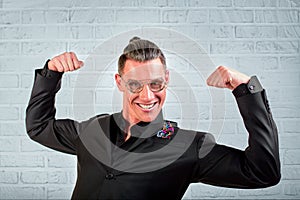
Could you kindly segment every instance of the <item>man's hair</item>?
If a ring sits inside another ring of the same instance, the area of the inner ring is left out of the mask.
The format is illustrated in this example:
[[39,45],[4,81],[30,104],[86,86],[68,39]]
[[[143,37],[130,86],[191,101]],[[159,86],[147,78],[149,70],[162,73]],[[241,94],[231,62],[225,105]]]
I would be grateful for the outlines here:
[[122,75],[126,60],[129,59],[140,62],[143,62],[159,58],[164,67],[166,68],[166,60],[164,55],[158,46],[152,42],[147,40],[141,39],[138,37],[133,37],[129,42],[129,44],[124,48],[123,53],[119,58],[118,63],[118,72],[121,76]]

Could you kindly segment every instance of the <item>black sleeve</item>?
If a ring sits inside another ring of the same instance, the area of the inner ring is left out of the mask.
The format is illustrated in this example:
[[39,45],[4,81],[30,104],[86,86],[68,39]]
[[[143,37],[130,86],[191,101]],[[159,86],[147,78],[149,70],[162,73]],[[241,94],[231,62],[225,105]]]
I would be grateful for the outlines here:
[[[265,90],[255,92],[242,95],[238,95],[236,100],[246,128],[249,134],[248,142],[248,146],[244,151],[222,145],[216,144],[206,156],[202,158],[198,158],[196,174],[195,175],[195,182],[201,182],[219,186],[239,188],[258,188],[271,186],[277,184],[280,179],[280,166],[278,140],[278,136],[277,129],[270,110],[266,95]],[[198,149],[201,149],[201,143],[198,144]]]
[[56,120],[55,117],[56,110],[55,107],[55,95],[59,90],[61,86],[61,79],[63,73],[59,72],[52,71],[46,68],[47,62],[44,69],[37,69],[35,72],[35,77],[31,95],[26,111],[26,129],[29,137],[39,143],[56,150],[63,152],[72,154],[76,154],[76,149],[75,140],[77,139],[78,135],[75,127],[77,122],[69,119],[60,120]]

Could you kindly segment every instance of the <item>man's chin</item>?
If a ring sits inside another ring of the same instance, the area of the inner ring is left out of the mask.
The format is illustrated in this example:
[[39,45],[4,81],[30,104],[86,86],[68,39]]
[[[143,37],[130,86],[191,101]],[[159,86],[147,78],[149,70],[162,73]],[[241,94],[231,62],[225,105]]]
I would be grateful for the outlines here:
[[146,113],[148,114],[142,113],[144,114],[140,115],[140,121],[147,122],[151,122],[155,120],[160,112],[152,112],[150,113]]

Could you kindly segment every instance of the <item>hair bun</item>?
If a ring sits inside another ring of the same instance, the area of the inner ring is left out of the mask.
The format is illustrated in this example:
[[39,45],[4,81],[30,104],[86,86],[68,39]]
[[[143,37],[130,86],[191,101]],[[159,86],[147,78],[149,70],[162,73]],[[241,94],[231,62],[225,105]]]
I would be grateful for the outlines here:
[[130,39],[129,43],[139,40],[140,40],[140,38],[136,36],[134,36],[134,37]]

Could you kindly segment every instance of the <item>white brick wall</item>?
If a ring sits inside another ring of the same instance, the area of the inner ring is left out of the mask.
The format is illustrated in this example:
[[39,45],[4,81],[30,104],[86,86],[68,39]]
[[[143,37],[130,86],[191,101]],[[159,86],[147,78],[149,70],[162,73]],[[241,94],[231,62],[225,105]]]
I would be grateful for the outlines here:
[[[280,150],[282,162],[282,181],[277,185],[270,188],[254,190],[228,189],[199,184],[192,184],[184,197],[188,199],[263,199],[300,199],[300,154],[299,137],[300,109],[299,103],[300,97],[299,87],[300,83],[300,0],[294,0],[114,0],[110,1],[102,0],[41,0],[37,1],[11,0],[0,0],[0,199],[69,199],[76,179],[76,159],[72,156],[57,153],[31,141],[27,136],[24,125],[24,113],[28,101],[33,80],[34,69],[42,67],[46,59],[65,51],[75,51],[83,60],[98,45],[115,35],[126,31],[144,27],[157,27],[170,29],[186,35],[200,44],[207,52],[215,64],[223,64],[237,69],[250,75],[257,74],[267,91],[274,116],[278,126],[280,137]],[[102,83],[103,89],[99,88],[94,92],[86,79],[80,88],[83,98],[78,101],[78,109],[74,110],[72,104],[72,93],[76,83],[76,73],[64,76],[62,89],[57,98],[58,117],[73,117],[81,113],[85,119],[86,110],[85,99],[91,99],[95,103],[97,112],[107,112],[111,111],[112,94],[109,89],[114,84],[109,77]],[[230,92],[226,90],[226,118],[222,134],[217,141],[243,149],[247,142],[247,134],[243,126],[234,101]],[[204,105],[199,111],[200,124],[206,124],[210,108],[206,100],[207,96],[205,88],[200,82],[201,91],[194,93],[204,98],[197,97],[190,104],[200,103]],[[190,79],[193,87],[199,82],[196,76],[190,73],[191,67],[186,67],[180,59],[172,58],[169,62]],[[176,96],[170,95],[166,110],[169,116],[180,119],[180,114],[176,108]],[[189,101],[192,94],[184,90],[180,83],[171,85],[176,94],[183,96],[184,101]],[[186,49],[186,53],[193,53],[192,49]],[[113,75],[113,71],[108,71],[108,75]],[[159,38],[158,32],[153,38]],[[185,109],[193,110],[192,106]],[[196,116],[188,115],[191,119]],[[99,97],[105,94],[105,98]]]

